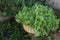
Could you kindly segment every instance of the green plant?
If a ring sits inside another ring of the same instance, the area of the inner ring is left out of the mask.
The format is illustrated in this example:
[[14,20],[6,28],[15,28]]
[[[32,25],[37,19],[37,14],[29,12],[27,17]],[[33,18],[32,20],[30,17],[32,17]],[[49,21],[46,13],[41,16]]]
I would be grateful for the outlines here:
[[0,23],[0,40],[21,40],[19,39],[24,40],[31,40],[29,35],[22,29],[24,28],[20,28],[22,27],[16,22],[6,22],[4,23]]
[[33,29],[35,33],[35,36],[43,36],[43,35],[47,36],[50,32],[55,31],[58,27],[59,21],[56,16],[52,8],[49,8],[49,7],[38,4],[35,4],[34,6],[30,8],[25,6],[24,6],[22,10],[20,11],[19,12],[16,16],[16,20],[17,22],[21,22],[22,24],[27,25]]
[[36,3],[42,3],[42,0],[20,0],[22,4],[22,6],[26,6],[25,5],[29,7],[30,7]]
[[[6,16],[8,15],[9,16],[13,16],[13,18],[16,14],[16,12],[17,14],[19,10],[21,10],[24,5],[28,6],[30,6],[31,7],[34,3],[39,2],[41,1],[38,0],[0,0],[0,11],[5,12],[3,13],[5,17]],[[29,4],[30,5],[28,5],[28,4]]]

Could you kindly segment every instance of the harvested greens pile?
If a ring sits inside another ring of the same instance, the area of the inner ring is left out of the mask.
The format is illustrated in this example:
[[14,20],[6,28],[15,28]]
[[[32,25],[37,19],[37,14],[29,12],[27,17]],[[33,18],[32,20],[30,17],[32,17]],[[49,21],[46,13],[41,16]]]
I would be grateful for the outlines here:
[[40,4],[35,4],[35,5],[31,7],[26,7],[25,5],[21,11],[19,11],[19,12],[16,16],[16,21],[20,23],[20,22],[25,25],[27,25],[34,30],[35,34],[35,36],[44,36],[42,35],[48,36],[49,33],[56,30],[58,27],[59,21],[56,16],[54,11],[52,11],[54,10],[46,6],[44,6]]

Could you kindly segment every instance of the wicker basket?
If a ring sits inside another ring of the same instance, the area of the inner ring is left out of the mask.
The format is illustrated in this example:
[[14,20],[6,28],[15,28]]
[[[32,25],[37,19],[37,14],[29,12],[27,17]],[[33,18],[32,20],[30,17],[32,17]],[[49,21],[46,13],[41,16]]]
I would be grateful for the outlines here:
[[25,25],[23,25],[24,30],[29,33],[34,34],[35,34],[32,28],[29,27]]

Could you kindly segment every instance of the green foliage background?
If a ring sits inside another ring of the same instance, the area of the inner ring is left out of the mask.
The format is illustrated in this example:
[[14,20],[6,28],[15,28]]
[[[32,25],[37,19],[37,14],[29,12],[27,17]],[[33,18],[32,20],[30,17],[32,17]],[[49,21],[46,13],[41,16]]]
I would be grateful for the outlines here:
[[[4,23],[0,23],[0,40],[31,40],[31,38],[28,34],[28,33],[25,32],[21,26],[22,25],[18,25],[20,24],[16,22],[6,22]],[[21,10],[24,5],[29,6],[29,7],[33,5],[33,4],[37,2],[40,3],[42,1],[38,0],[0,0],[0,17],[1,15],[6,16],[10,16],[15,17],[15,15],[19,12],[17,11]]]
[[35,3],[40,1],[38,0],[0,0],[0,11],[5,13],[5,15],[12,16],[16,14],[24,5],[29,6],[31,6]]

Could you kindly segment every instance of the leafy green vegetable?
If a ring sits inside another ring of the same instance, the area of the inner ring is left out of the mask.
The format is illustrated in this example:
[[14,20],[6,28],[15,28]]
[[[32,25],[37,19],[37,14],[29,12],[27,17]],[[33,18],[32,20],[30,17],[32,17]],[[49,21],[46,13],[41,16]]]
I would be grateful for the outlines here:
[[21,22],[22,24],[27,25],[33,29],[35,33],[35,36],[45,36],[43,35],[48,36],[49,33],[56,30],[58,27],[59,21],[56,16],[55,13],[52,8],[50,8],[46,6],[44,6],[40,4],[35,4],[34,6],[30,7],[24,6],[22,10],[18,12],[20,13],[16,14],[16,20],[17,22]]

